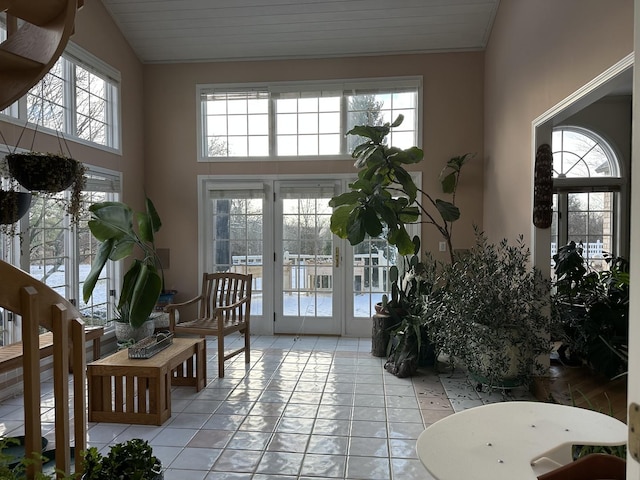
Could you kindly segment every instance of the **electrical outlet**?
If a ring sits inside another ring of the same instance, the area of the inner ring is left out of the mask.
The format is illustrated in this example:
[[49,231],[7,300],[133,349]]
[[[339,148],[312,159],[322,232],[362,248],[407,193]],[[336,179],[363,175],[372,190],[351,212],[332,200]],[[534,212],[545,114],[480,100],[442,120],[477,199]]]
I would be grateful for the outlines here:
[[441,252],[445,252],[446,250],[446,242],[444,241],[440,241],[439,244],[439,251]]

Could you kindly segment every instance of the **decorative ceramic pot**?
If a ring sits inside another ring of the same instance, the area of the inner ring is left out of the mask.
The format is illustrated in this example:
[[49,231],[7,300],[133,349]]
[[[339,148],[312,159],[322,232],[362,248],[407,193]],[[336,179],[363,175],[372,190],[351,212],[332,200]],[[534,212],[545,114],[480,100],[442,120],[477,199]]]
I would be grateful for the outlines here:
[[118,322],[114,322],[116,339],[117,339],[118,343],[123,343],[133,341],[133,343],[137,342],[153,334],[154,333],[155,325],[153,321],[145,321],[142,326],[138,328],[134,328],[128,323]]

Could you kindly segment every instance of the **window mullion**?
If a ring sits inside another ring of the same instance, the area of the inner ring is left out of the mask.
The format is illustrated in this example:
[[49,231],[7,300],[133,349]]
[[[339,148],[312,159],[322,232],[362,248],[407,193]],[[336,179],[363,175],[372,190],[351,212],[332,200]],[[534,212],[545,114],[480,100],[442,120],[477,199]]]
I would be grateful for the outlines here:
[[76,126],[77,128],[76,116],[77,108],[75,90],[76,86],[75,75],[75,64],[71,61],[64,59],[63,78],[64,82],[63,105],[65,106],[64,111],[65,111],[63,132],[70,135],[77,136]]

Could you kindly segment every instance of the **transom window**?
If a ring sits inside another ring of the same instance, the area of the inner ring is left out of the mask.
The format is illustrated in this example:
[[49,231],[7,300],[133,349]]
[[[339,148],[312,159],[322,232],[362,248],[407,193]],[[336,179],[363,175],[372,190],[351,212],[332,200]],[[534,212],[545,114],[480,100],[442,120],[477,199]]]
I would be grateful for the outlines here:
[[355,125],[378,125],[394,121],[399,114],[404,114],[404,122],[390,134],[389,142],[403,149],[418,143],[418,110],[421,81],[418,77],[380,80],[329,83],[320,85],[315,83],[251,85],[198,85],[201,111],[200,120],[200,160],[206,161],[218,158],[280,158],[330,156],[347,156],[361,140],[345,135]]
[[623,209],[621,193],[624,185],[620,163],[611,146],[601,137],[592,131],[581,127],[563,126],[554,129],[552,139],[554,188],[551,256],[557,252],[558,247],[573,241],[582,246],[583,254],[593,268],[599,270],[606,269],[605,254],[620,255],[620,234],[623,217],[619,212]]
[[119,123],[119,73],[98,59],[70,43],[67,49],[41,81],[32,88],[22,99],[1,112],[8,117],[28,122],[46,130],[60,132],[80,142],[118,150],[120,146]]

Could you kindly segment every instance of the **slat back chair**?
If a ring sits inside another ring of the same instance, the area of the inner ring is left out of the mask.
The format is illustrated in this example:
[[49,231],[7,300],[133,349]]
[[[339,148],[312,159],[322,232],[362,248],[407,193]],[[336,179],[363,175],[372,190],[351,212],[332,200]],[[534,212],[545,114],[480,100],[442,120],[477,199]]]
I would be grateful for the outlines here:
[[[252,283],[252,274],[226,273],[205,273],[203,277],[201,295],[185,302],[170,304],[164,308],[169,314],[169,322],[170,330],[175,334],[199,335],[204,338],[208,336],[216,336],[218,347],[218,369],[220,378],[224,378],[224,362],[244,351],[246,364],[250,362],[250,314]],[[235,332],[240,332],[244,337],[243,346],[226,353],[225,350],[224,337]],[[184,316],[179,315],[176,322],[176,312],[180,309],[197,303],[197,318],[183,321]]]

